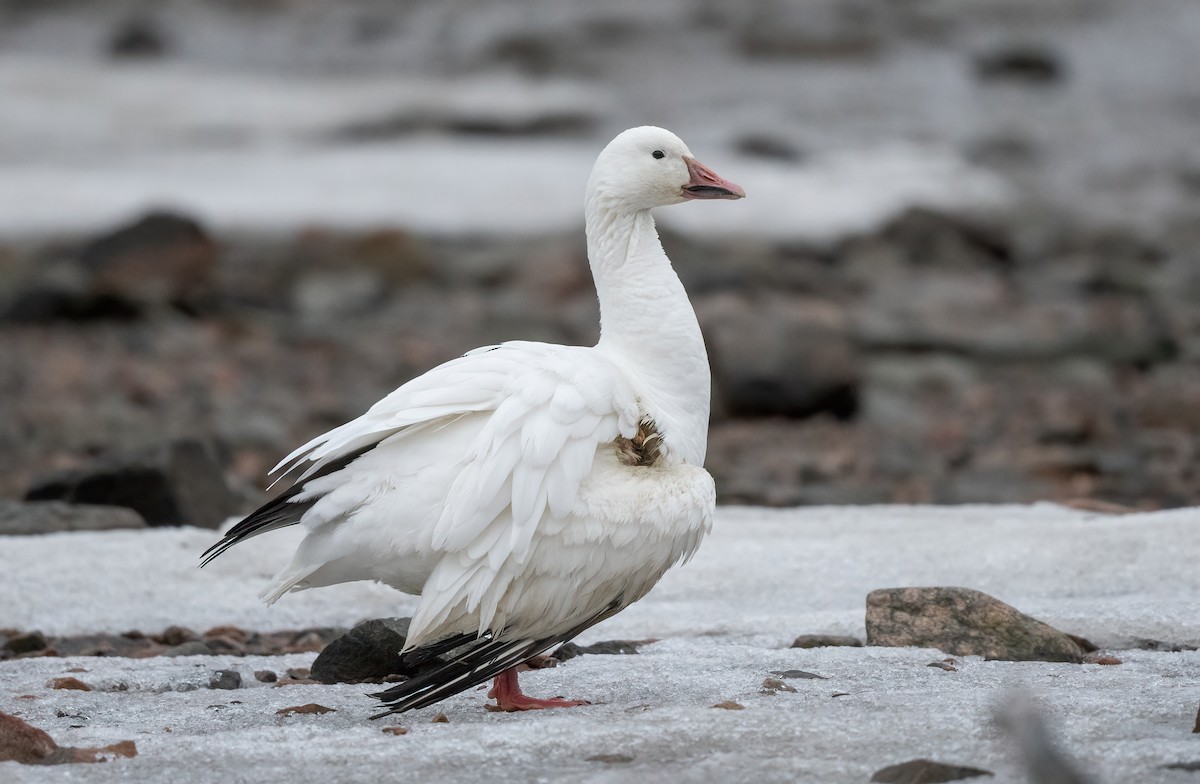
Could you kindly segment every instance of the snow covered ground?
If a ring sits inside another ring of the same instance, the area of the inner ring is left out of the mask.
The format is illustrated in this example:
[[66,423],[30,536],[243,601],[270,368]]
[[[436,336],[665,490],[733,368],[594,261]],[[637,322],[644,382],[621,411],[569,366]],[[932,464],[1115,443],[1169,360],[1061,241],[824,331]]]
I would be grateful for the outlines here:
[[[4,123],[0,123],[0,235],[18,236],[94,232],[162,206],[184,211],[221,230],[294,231],[310,225],[357,229],[386,226],[441,233],[541,233],[568,230],[582,223],[582,198],[590,168],[603,143],[591,138],[450,138],[433,134],[399,133],[389,140],[355,139],[352,130],[396,123],[432,127],[485,121],[499,126],[557,119],[588,121],[612,101],[600,89],[571,82],[528,83],[499,77],[449,79],[351,76],[298,79],[232,74],[181,64],[152,68],[108,63],[76,62],[9,54],[0,57],[0,95],[4,95]],[[804,162],[767,162],[729,156],[725,140],[687,138],[699,159],[745,187],[754,204],[662,213],[664,224],[690,232],[826,241],[875,229],[907,208],[919,205],[954,212],[981,212],[1005,205],[1013,196],[999,176],[970,165],[945,145],[892,142],[824,153]]]
[[[1189,734],[1200,697],[1200,652],[1119,651],[1119,666],[960,661],[957,673],[925,666],[944,655],[932,650],[863,648],[799,650],[786,647],[797,633],[862,634],[864,598],[871,589],[904,585],[960,585],[986,591],[1061,629],[1118,649],[1136,637],[1200,644],[1200,509],[1113,517],[1041,506],[808,508],[803,510],[721,509],[714,532],[693,563],[671,572],[648,598],[580,639],[660,638],[636,656],[586,656],[524,676],[530,693],[587,698],[596,704],[575,710],[505,715],[484,711],[482,693],[462,694],[435,707],[378,722],[367,721],[373,705],[359,685],[269,687],[252,680],[252,670],[307,666],[313,655],[155,659],[29,659],[0,663],[0,708],[47,730],[63,745],[96,746],[127,739],[137,742],[139,757],[100,765],[33,768],[0,762],[0,780],[18,782],[90,781],[307,782],[387,780],[616,782],[621,781],[865,781],[879,768],[920,756],[993,770],[999,783],[1024,781],[1012,748],[992,720],[993,708],[1018,687],[1036,695],[1064,748],[1101,782],[1191,781],[1195,774],[1157,766],[1200,759],[1197,736]],[[0,565],[6,600],[0,608],[0,626],[64,633],[233,624],[256,630],[335,624],[409,612],[412,601],[379,586],[353,585],[289,596],[273,609],[261,607],[254,596],[287,556],[293,532],[250,541],[200,572],[196,555],[215,538],[212,531],[180,529],[0,539]],[[796,693],[761,694],[762,679],[789,668],[815,672],[828,680],[792,680]],[[238,691],[176,690],[206,683],[210,669],[238,668],[247,685]],[[74,666],[97,692],[51,691],[45,684]],[[338,710],[324,715],[279,717],[276,710],[313,701]],[[393,723],[410,728],[401,738],[380,731]],[[745,710],[710,708],[730,699]],[[588,760],[598,755],[622,755],[627,761]],[[430,723],[440,708],[450,723]]]

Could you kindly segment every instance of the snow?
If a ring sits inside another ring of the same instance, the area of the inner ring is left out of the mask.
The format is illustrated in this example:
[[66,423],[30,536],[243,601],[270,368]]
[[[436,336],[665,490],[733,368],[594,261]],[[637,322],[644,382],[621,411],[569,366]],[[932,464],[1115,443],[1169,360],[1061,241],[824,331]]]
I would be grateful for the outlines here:
[[[539,120],[577,120],[583,124],[603,114],[611,99],[595,86],[565,81],[523,82],[507,77],[414,78],[356,75],[291,77],[225,73],[183,64],[145,66],[54,60],[12,54],[0,56],[0,95],[4,95],[4,122],[0,124],[0,233],[14,237],[95,232],[154,208],[182,209],[221,231],[291,232],[313,225],[354,229],[396,226],[431,233],[539,233],[573,230],[581,224],[583,187],[602,142],[592,138],[480,138],[400,131],[370,143],[349,135],[350,130],[397,124],[429,129],[486,121],[505,128]],[[946,146],[893,142],[822,152],[801,163],[756,160],[730,154],[700,135],[691,142],[698,158],[748,190],[746,202],[660,212],[664,225],[690,232],[824,243],[875,229],[905,209],[920,205],[961,214],[999,209],[1013,198],[1010,189],[995,175],[971,165]]]
[[[881,767],[921,756],[993,770],[996,782],[1023,782],[1014,750],[991,719],[996,706],[1018,687],[1035,695],[1064,748],[1101,782],[1188,781],[1189,774],[1159,770],[1157,766],[1200,758],[1191,727],[1200,696],[1200,654],[1119,650],[1119,666],[959,661],[958,673],[925,666],[945,655],[931,650],[873,648],[796,650],[786,647],[797,633],[862,634],[864,598],[871,589],[904,585],[963,585],[992,594],[1053,625],[1115,647],[1140,636],[1193,645],[1199,643],[1200,509],[1111,517],[1044,504],[1030,506],[809,508],[796,510],[721,508],[713,534],[692,563],[674,571],[642,602],[587,633],[580,642],[619,638],[659,638],[636,656],[586,656],[522,677],[534,695],[565,694],[597,703],[582,709],[506,715],[485,712],[482,692],[463,694],[432,708],[374,723],[366,718],[375,710],[362,685],[269,687],[252,680],[252,670],[308,665],[313,655],[158,659],[29,659],[0,663],[0,710],[21,715],[66,745],[95,746],[132,738],[140,756],[101,765],[38,769],[0,762],[0,780],[18,782],[97,781],[330,781],[391,779],[473,781],[776,781],[862,782]],[[227,622],[258,630],[337,624],[411,611],[412,600],[379,586],[353,585],[291,595],[269,610],[253,598],[295,544],[294,532],[267,535],[236,548],[203,571],[195,568],[198,553],[216,538],[211,530],[159,530],[0,538],[0,567],[8,600],[0,610],[0,625],[57,633],[162,629],[171,622],[199,629]],[[791,680],[798,693],[761,694],[762,679],[787,668],[815,672],[829,680]],[[238,691],[177,690],[206,683],[210,669],[239,669],[247,685]],[[45,683],[79,665],[95,692],[50,692]],[[312,701],[338,709],[334,714],[282,718],[274,711]],[[404,737],[385,736],[380,727],[398,723],[411,729]],[[630,763],[588,761],[601,754],[627,754]],[[710,708],[726,699],[746,706],[741,712]],[[448,714],[450,724],[429,723],[438,709]]]

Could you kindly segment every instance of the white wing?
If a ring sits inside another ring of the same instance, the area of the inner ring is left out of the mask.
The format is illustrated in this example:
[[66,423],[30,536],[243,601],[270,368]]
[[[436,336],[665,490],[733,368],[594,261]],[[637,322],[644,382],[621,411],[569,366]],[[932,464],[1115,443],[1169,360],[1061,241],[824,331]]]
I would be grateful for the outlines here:
[[[569,517],[600,445],[635,435],[640,415],[637,398],[617,368],[594,349],[525,342],[511,342],[477,351],[440,366],[400,387],[357,419],[318,437],[291,454],[278,466],[310,464],[301,479],[362,448],[378,443],[368,463],[387,460],[408,464],[419,458],[442,426],[467,427],[467,446],[444,490],[444,504],[412,532],[415,538],[429,543],[430,574],[410,630],[410,647],[424,642],[424,636],[465,615],[476,619],[480,633],[504,622],[495,612],[510,583],[527,565],[539,529],[546,520]],[[312,492],[295,496],[306,501],[321,493],[332,503],[314,507],[303,522],[310,526],[383,526],[370,507],[394,512],[398,504],[377,494],[364,502],[354,482],[367,483],[352,466],[311,480]],[[316,565],[310,559],[303,569],[291,568],[276,586],[276,596],[299,582]]]

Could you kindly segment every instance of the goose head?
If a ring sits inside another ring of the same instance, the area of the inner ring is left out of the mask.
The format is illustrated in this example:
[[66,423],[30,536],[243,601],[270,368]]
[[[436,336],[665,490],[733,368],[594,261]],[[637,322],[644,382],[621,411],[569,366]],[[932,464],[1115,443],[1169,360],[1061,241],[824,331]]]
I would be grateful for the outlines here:
[[650,126],[642,126],[620,133],[600,154],[589,181],[589,194],[605,196],[606,201],[622,204],[628,209],[641,210],[700,199],[739,199],[745,196],[744,190],[739,186],[722,178],[699,162],[680,138],[666,129]]

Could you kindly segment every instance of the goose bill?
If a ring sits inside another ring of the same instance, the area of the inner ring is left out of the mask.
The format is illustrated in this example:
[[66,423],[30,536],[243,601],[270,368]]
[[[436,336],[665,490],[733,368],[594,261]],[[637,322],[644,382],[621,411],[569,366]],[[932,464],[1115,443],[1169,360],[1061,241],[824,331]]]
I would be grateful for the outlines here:
[[689,182],[683,186],[683,195],[685,199],[739,199],[745,197],[745,191],[739,186],[722,178],[710,169],[691,157],[684,157],[690,176]]

